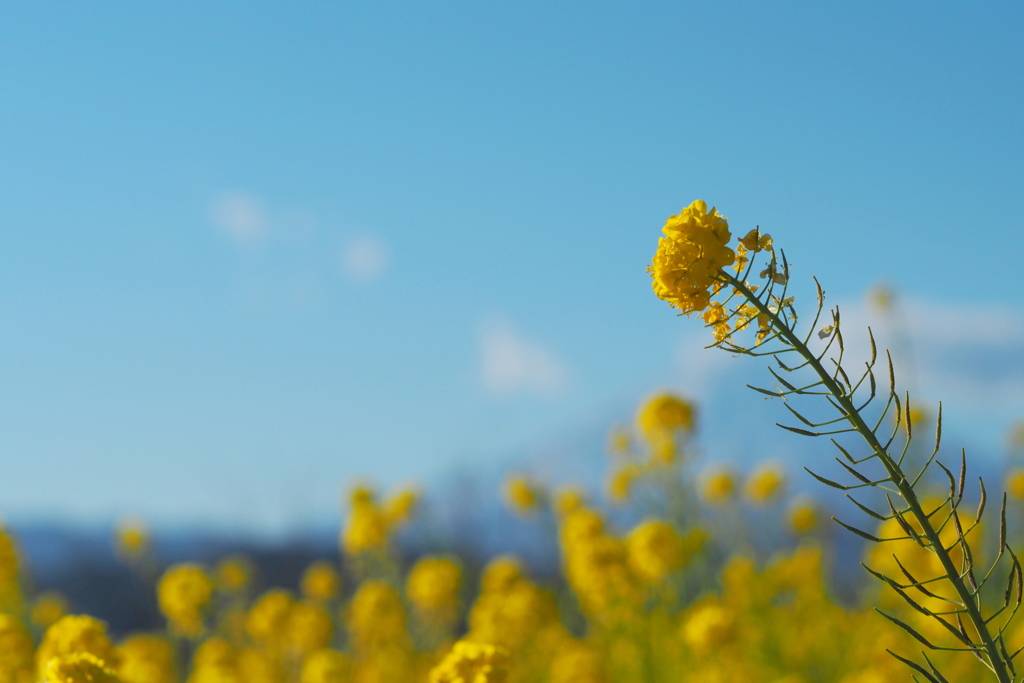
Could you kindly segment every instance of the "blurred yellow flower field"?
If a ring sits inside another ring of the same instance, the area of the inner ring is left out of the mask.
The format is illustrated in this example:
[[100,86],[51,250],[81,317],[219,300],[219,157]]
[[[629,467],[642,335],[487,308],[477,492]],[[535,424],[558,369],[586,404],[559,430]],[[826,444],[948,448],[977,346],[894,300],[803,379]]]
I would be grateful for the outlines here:
[[[698,467],[694,444],[701,413],[693,400],[662,390],[642,401],[632,425],[611,430],[606,503],[571,482],[546,482],[527,473],[510,473],[500,494],[525,531],[559,546],[560,572],[544,572],[509,554],[486,560],[446,552],[405,558],[395,535],[421,513],[421,494],[409,488],[384,499],[366,483],[350,487],[336,556],[309,563],[296,586],[257,586],[258,563],[242,555],[228,555],[213,567],[186,562],[155,571],[154,541],[142,521],[128,520],[115,531],[116,553],[154,595],[165,622],[160,631],[113,636],[101,620],[71,612],[60,594],[34,592],[12,535],[0,534],[0,683],[403,683],[623,683],[630,682],[871,683],[910,679],[942,681],[1020,680],[1013,668],[1014,653],[1024,644],[1024,630],[1013,619],[1024,582],[1006,536],[1005,515],[1017,516],[1024,486],[1020,469],[1010,472],[1001,520],[989,523],[959,507],[964,495],[963,477],[947,482],[903,475],[913,424],[926,421],[893,391],[874,428],[862,425],[865,405],[851,410],[850,398],[877,382],[871,372],[853,386],[840,357],[819,381],[799,390],[774,369],[775,390],[757,389],[781,399],[802,424],[789,430],[813,437],[823,425],[844,425],[873,444],[867,456],[839,461],[854,478],[845,486],[815,474],[822,483],[856,494],[869,521],[845,526],[868,541],[861,554],[869,573],[883,580],[839,591],[833,582],[839,563],[855,563],[836,541],[825,501],[791,494],[791,475],[781,461],[762,462],[743,472],[721,464]],[[656,294],[683,313],[700,315],[718,347],[771,359],[773,341],[800,352],[808,342],[797,339],[788,265],[771,237],[754,228],[732,246],[728,219],[699,200],[668,220],[650,271]],[[812,423],[788,404],[793,398],[824,396],[841,414],[832,422]],[[837,310],[807,334],[843,343]],[[873,459],[879,464],[869,479],[856,468]],[[894,434],[885,445],[871,441],[886,429]],[[900,453],[891,446],[904,431],[907,447]],[[748,329],[754,337],[749,349],[738,340]],[[804,365],[822,367],[825,351]],[[765,254],[769,260],[759,271],[753,262]]]

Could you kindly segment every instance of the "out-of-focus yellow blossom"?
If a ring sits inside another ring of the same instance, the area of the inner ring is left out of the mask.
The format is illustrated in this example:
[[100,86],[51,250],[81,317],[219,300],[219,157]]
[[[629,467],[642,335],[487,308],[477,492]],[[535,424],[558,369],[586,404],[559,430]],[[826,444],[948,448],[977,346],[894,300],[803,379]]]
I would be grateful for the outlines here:
[[282,589],[272,589],[262,594],[251,607],[246,618],[246,630],[253,642],[261,646],[273,648],[277,647],[285,640],[290,613],[294,605],[294,598],[289,591]]
[[572,639],[565,642],[558,650],[556,655],[552,661],[550,671],[550,683],[603,683],[607,680],[604,663],[595,648],[581,641]]
[[214,587],[213,580],[203,568],[194,564],[179,564],[168,569],[160,579],[157,589],[158,600],[161,611],[166,617],[173,632],[179,635],[192,638],[200,636],[205,631],[204,616],[213,596]]
[[695,429],[695,410],[692,403],[676,395],[667,392],[656,394],[644,402],[638,412],[636,419],[637,429],[649,440],[659,438],[677,431],[690,432]]
[[565,516],[582,507],[585,503],[585,497],[582,492],[575,488],[570,487],[560,490],[555,497],[555,510],[559,516]]
[[36,653],[37,677],[42,680],[45,676],[47,663],[52,659],[79,653],[88,653],[110,665],[116,666],[114,648],[107,634],[105,624],[91,617],[83,615],[67,615],[60,619],[47,629]]
[[415,489],[404,489],[388,499],[385,503],[383,513],[388,524],[392,526],[397,526],[403,524],[411,519],[419,500],[419,496]]
[[766,465],[759,468],[749,477],[745,487],[746,496],[755,504],[765,504],[775,499],[783,488],[785,481],[777,465]]
[[336,650],[324,648],[313,653],[306,658],[301,669],[300,683],[347,683],[350,679],[350,673],[352,666],[351,660],[344,654]]
[[642,470],[639,466],[630,463],[622,466],[615,472],[609,481],[609,496],[613,502],[620,503],[625,502],[630,496],[633,485],[637,478],[641,476]]
[[18,580],[21,565],[18,550],[13,538],[5,529],[0,529],[0,589],[16,584]]
[[507,680],[509,660],[508,652],[492,645],[461,640],[456,643],[449,654],[429,673],[429,683],[503,683]]
[[176,659],[174,646],[168,639],[158,636],[145,634],[132,636],[121,643],[116,649],[118,661],[117,673],[122,683],[175,683],[178,679],[176,668]]
[[239,677],[243,683],[286,683],[286,677],[280,660],[267,652],[251,648],[246,648],[239,653],[237,668]]
[[382,550],[388,543],[391,527],[371,491],[364,487],[358,487],[352,491],[350,517],[342,535],[342,546],[347,554],[354,555]]
[[450,621],[456,617],[459,600],[459,591],[462,579],[462,570],[460,565],[450,557],[426,557],[419,560],[410,571],[406,583],[406,595],[418,614],[429,621]]
[[554,597],[550,592],[540,588],[522,574],[518,563],[508,558],[499,558],[490,564],[484,574],[480,594],[469,613],[469,635],[473,640],[495,644],[517,652],[526,648],[532,639],[534,648],[542,649],[565,636],[561,625]]
[[198,669],[208,667],[234,667],[237,661],[238,652],[236,648],[223,638],[217,637],[207,638],[196,650],[193,659],[193,668]]
[[1008,473],[1006,481],[1006,489],[1008,494],[1013,498],[1017,500],[1024,500],[1024,468],[1016,468]]
[[514,511],[521,515],[533,515],[539,507],[539,495],[535,486],[521,476],[513,476],[508,479],[505,486],[506,497]]
[[509,588],[523,577],[522,565],[516,557],[506,555],[495,558],[486,566],[481,576],[481,592],[500,592]]
[[811,532],[817,527],[819,522],[817,509],[813,504],[806,502],[802,502],[793,506],[790,512],[789,519],[790,526],[795,533],[800,534],[805,534]]
[[678,215],[670,217],[663,228],[664,237],[660,238],[658,249],[648,270],[653,280],[652,285],[657,296],[687,315],[704,310],[710,302],[710,297],[722,287],[718,279],[719,270],[735,263],[735,253],[727,246],[731,238],[727,220],[713,208],[709,210],[705,202],[698,199]]
[[884,313],[892,310],[895,300],[895,291],[888,285],[884,283],[879,283],[870,289],[868,293],[868,301],[871,306],[877,310]]
[[34,653],[34,646],[31,637],[22,622],[15,616],[8,614],[0,613],[0,680],[4,683],[33,683],[35,676],[33,657]]
[[54,591],[47,591],[37,596],[31,608],[29,619],[35,624],[45,629],[65,615],[67,611],[67,603],[63,595]]
[[237,554],[226,557],[217,564],[215,572],[217,587],[221,590],[230,594],[239,593],[245,590],[250,583],[253,571],[251,559],[243,555]]
[[702,492],[703,496],[708,502],[716,504],[723,503],[731,498],[735,490],[736,485],[735,478],[731,471],[723,468],[715,470],[705,474],[703,479]]
[[311,600],[304,600],[294,604],[288,614],[287,623],[284,633],[288,645],[291,651],[300,655],[304,656],[327,647],[330,643],[333,635],[333,622],[330,614],[324,606],[319,602]]
[[138,519],[127,519],[118,524],[115,534],[115,547],[119,556],[130,562],[137,561],[148,552],[150,545],[150,534],[148,528],[144,522]]
[[630,433],[622,427],[618,427],[613,430],[609,436],[608,447],[610,452],[614,455],[622,455],[626,454],[630,451],[631,443]]
[[705,654],[716,648],[733,641],[737,634],[736,616],[731,609],[714,601],[709,600],[698,604],[690,612],[683,624],[682,634],[685,641],[694,651],[700,654]]
[[77,652],[52,658],[46,665],[42,679],[42,683],[120,683],[118,677],[105,661],[88,652]]
[[308,566],[301,579],[301,591],[304,596],[313,600],[328,601],[337,597],[340,589],[340,576],[330,561],[317,561]]
[[635,574],[648,583],[660,583],[683,566],[685,561],[682,538],[673,526],[661,520],[649,519],[634,528],[626,538],[629,565]]
[[406,624],[407,618],[406,610],[398,590],[389,583],[377,580],[369,580],[361,583],[348,606],[346,613],[346,623],[356,649],[364,651],[383,646],[400,645],[404,646],[407,638]]
[[604,518],[596,511],[587,507],[581,507],[565,517],[560,528],[560,536],[563,547],[570,547],[597,537],[603,534],[605,526]]

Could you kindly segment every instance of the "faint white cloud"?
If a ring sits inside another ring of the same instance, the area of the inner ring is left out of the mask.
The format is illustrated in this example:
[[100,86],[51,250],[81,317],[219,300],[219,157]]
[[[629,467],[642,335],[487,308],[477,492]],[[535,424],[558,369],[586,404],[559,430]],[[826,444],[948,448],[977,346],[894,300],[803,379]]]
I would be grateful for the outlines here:
[[546,348],[538,342],[523,337],[506,319],[491,319],[480,326],[479,338],[481,361],[481,379],[486,389],[493,395],[505,395],[517,393],[530,393],[545,396],[554,396],[563,391],[567,383],[567,373],[563,364]]
[[379,237],[365,235],[351,239],[345,246],[342,253],[341,264],[344,274],[353,280],[367,282],[375,280],[381,276],[387,268],[390,258],[390,250],[387,243]]
[[212,223],[239,244],[247,246],[257,243],[265,237],[270,229],[266,210],[261,201],[253,196],[239,192],[222,194],[213,203],[210,216]]

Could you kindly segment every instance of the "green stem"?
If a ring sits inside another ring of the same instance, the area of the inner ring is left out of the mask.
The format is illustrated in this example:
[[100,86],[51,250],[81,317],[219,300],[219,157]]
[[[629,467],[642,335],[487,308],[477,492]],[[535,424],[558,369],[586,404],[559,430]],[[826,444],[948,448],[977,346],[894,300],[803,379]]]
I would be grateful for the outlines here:
[[918,522],[934,553],[939,560],[950,583],[953,587],[977,633],[989,667],[1001,683],[1012,683],[1013,679],[991,634],[970,587],[964,581],[926,513],[910,483],[898,464],[880,443],[875,434],[865,422],[857,410],[850,395],[843,391],[837,381],[783,319],[763,302],[742,282],[727,273],[723,273],[730,284],[734,287],[762,314],[768,316],[773,326],[789,346],[797,351],[817,374],[822,383],[841,407],[841,412],[876,455],[886,471],[889,479],[895,486]]

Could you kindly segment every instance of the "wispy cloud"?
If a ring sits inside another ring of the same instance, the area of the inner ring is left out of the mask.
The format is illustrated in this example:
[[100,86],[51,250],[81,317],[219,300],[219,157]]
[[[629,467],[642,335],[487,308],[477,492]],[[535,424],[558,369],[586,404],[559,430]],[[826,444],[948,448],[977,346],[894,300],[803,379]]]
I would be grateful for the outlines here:
[[563,364],[543,345],[520,334],[507,319],[495,318],[485,322],[480,326],[479,339],[481,358],[481,379],[485,388],[493,395],[505,395],[519,393],[527,393],[549,397],[561,393],[567,385],[567,372]]
[[257,198],[242,192],[226,193],[215,199],[211,207],[210,218],[212,223],[239,244],[249,246],[262,241],[269,231],[269,222],[266,210],[262,202]]
[[365,282],[376,280],[385,272],[390,260],[390,250],[388,244],[382,239],[376,236],[364,235],[350,240],[345,246],[342,252],[341,263],[342,270],[346,276],[356,281]]

